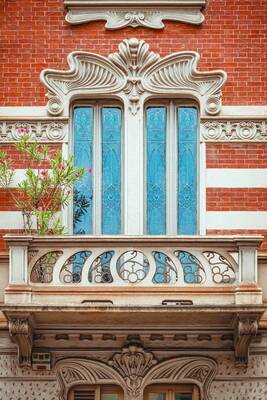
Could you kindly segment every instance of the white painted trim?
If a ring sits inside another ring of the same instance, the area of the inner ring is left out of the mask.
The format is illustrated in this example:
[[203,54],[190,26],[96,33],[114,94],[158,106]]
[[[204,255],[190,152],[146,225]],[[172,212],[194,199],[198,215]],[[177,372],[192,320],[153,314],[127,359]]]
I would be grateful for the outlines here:
[[213,169],[211,168],[206,170],[206,187],[230,188],[267,188],[267,169]]
[[199,206],[198,217],[199,215],[199,234],[204,235],[206,234],[206,146],[205,142],[200,142],[199,147],[199,174],[198,178],[199,198],[198,202]]
[[23,222],[22,213],[19,211],[0,211],[0,229],[23,229]]
[[206,214],[206,228],[211,230],[222,229],[234,229],[238,230],[249,229],[253,230],[258,229],[267,230],[267,211],[212,211],[208,211]]
[[[244,106],[240,105],[234,106],[222,105],[220,112],[216,117],[208,116],[205,114],[200,116],[200,118],[209,119],[229,118],[230,119],[239,118],[237,119],[258,118],[267,119],[267,105]],[[31,118],[36,119],[40,118],[47,120],[57,120],[61,119],[66,120],[66,118],[56,117],[51,116],[47,111],[46,106],[2,106],[0,109],[0,119],[17,118],[21,117],[31,119]]]

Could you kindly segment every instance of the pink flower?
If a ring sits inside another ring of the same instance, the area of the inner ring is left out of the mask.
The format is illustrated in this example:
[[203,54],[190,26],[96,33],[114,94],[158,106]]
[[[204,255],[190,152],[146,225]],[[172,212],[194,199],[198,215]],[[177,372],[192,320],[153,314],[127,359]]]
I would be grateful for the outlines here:
[[30,129],[28,128],[26,128],[25,131],[26,134],[29,134],[30,133]]
[[60,164],[59,167],[60,170],[64,171],[66,169],[66,165],[64,164]]
[[23,128],[19,128],[17,132],[19,133],[17,134],[21,134],[24,133],[24,129]]
[[48,174],[48,171],[46,170],[42,170],[41,169],[40,174],[41,179],[43,179],[47,178]]
[[92,174],[93,169],[92,168],[88,168],[87,171],[89,174]]
[[67,193],[70,194],[71,192],[71,188],[67,188]]
[[12,167],[10,168],[11,172],[14,172],[16,170],[14,169],[16,168]]
[[43,211],[43,208],[42,207],[38,207],[38,211],[41,212]]

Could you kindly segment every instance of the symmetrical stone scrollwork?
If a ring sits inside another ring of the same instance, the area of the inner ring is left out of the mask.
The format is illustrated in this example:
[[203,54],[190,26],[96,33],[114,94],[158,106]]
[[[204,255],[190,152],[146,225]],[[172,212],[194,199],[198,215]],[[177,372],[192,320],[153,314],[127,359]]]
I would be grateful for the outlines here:
[[165,384],[173,383],[194,384],[199,388],[200,396],[200,400],[210,400],[209,389],[210,389],[210,385],[216,374],[217,368],[217,363],[211,358],[199,356],[189,356],[187,357],[179,357],[165,361],[152,368],[145,378],[144,382],[144,386],[158,383]]
[[157,54],[149,50],[149,45],[142,40],[132,39],[122,41],[119,46],[119,51],[106,58],[95,54],[83,52],[73,52],[68,57],[70,71],[43,70],[41,74],[41,80],[48,89],[48,112],[53,115],[60,115],[63,111],[67,115],[70,103],[73,99],[91,96],[106,95],[116,95],[123,98],[127,95],[130,110],[133,115],[137,113],[141,96],[146,97],[152,94],[157,95],[185,96],[196,99],[200,102],[201,111],[210,114],[216,114],[220,111],[221,103],[221,88],[226,80],[226,75],[224,71],[201,72],[197,71],[199,56],[197,52],[178,52],[162,58]]
[[89,0],[84,1],[76,0],[63,0],[68,10],[65,20],[71,24],[80,24],[93,21],[102,20],[106,21],[105,29],[119,29],[129,26],[134,28],[140,26],[155,29],[160,29],[164,28],[163,20],[172,20],[192,24],[201,24],[204,20],[204,16],[201,11],[206,2],[205,0],[171,0],[163,0],[155,2],[150,0],[140,0],[133,2],[130,1],[126,2],[122,0],[98,0],[97,5],[95,1]]
[[60,121],[30,121],[30,118],[29,121],[0,121],[0,142],[14,142],[18,140],[22,133],[27,133],[34,140],[38,140],[38,142],[64,142],[66,139],[67,126],[66,122]]
[[22,367],[31,367],[31,359],[32,347],[33,337],[32,328],[30,322],[28,318],[14,318],[9,318],[9,331],[11,337],[18,346],[18,351],[19,365]]
[[100,362],[87,359],[64,359],[57,362],[55,369],[61,389],[60,394],[60,400],[67,400],[68,390],[74,386],[84,384],[113,384],[121,386],[124,391],[124,398],[128,400],[133,399],[142,399],[145,387],[152,384],[192,384],[198,387],[200,396],[200,400],[210,400],[209,391],[210,385],[217,371],[217,363],[212,359],[207,357],[197,356],[179,357],[158,363],[151,352],[145,351],[141,344],[130,344],[122,349],[121,353],[116,353],[108,363],[109,365]]
[[257,317],[250,315],[238,315],[236,322],[234,340],[236,365],[242,367],[246,367],[248,362],[249,348],[252,338],[256,336],[258,328],[258,321]]
[[113,358],[109,361],[109,365],[116,369],[123,377],[125,381],[127,388],[128,393],[130,397],[139,397],[143,378],[150,368],[158,362],[154,357],[152,353],[145,351],[142,346],[134,344],[128,346],[123,348],[121,352],[114,354]]
[[245,120],[239,121],[234,120],[232,121],[225,121],[217,120],[215,121],[206,121],[201,123],[201,134],[202,138],[206,141],[267,141],[267,120],[243,121]]

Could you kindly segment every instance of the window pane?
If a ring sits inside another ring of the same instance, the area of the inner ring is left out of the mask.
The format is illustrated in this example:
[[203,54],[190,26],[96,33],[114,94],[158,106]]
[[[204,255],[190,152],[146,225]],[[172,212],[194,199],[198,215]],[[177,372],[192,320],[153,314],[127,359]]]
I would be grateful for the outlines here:
[[151,392],[153,393],[148,393],[148,400],[165,400],[166,398],[166,393],[162,392],[157,392],[159,393],[155,392],[156,393]]
[[198,124],[197,109],[190,107],[182,107],[177,109],[178,121],[178,195],[178,215],[178,234],[197,234],[197,140]]
[[84,177],[74,185],[73,223],[73,230],[75,234],[87,234],[92,233],[92,199],[93,195],[92,174],[88,172],[88,169],[92,168],[93,158],[93,107],[79,107],[74,109],[74,162],[76,167],[84,167],[86,170]]
[[102,234],[117,234],[121,233],[121,108],[116,108],[104,107],[102,110]]
[[101,400],[118,400],[119,398],[119,394],[117,393],[101,393]]
[[166,234],[166,116],[167,112],[165,107],[149,107],[146,112],[146,135],[147,169],[147,234]]
[[183,394],[175,393],[175,400],[192,400],[192,394],[186,393],[188,394]]

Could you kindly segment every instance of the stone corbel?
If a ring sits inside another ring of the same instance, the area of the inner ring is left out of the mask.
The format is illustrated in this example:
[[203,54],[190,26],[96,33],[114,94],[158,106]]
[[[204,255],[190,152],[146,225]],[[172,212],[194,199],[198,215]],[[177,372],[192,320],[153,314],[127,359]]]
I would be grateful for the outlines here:
[[238,315],[236,319],[235,326],[234,340],[235,354],[236,366],[241,367],[247,367],[248,362],[249,348],[251,342],[253,338],[257,335],[258,325],[258,315],[247,314],[243,315]]
[[16,343],[18,347],[18,351],[19,365],[21,367],[31,367],[31,358],[32,352],[33,334],[32,325],[29,318],[20,316],[21,317],[13,317],[9,318],[9,332],[12,340]]

